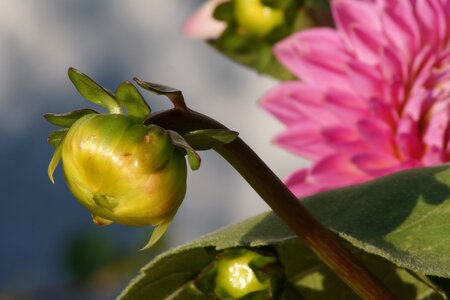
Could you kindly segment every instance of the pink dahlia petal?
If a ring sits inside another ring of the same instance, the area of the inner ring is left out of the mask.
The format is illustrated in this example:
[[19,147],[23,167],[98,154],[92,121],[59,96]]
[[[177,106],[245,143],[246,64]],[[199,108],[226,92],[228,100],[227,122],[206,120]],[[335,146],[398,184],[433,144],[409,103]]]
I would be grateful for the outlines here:
[[400,157],[404,160],[419,160],[423,152],[423,149],[421,141],[419,137],[419,123],[409,116],[407,116],[401,120],[398,125],[398,130],[396,138],[397,147]]
[[374,65],[380,61],[379,53],[384,44],[386,44],[385,40],[382,34],[367,27],[355,25],[351,27],[348,33],[348,38],[353,45],[355,52],[357,56],[361,61],[371,65]]
[[184,35],[191,38],[204,39],[218,38],[226,28],[226,24],[217,20],[213,18],[213,13],[216,7],[226,0],[209,0],[202,5],[194,14],[190,16],[184,24],[182,29]]
[[367,177],[367,174],[360,170],[358,168],[351,160],[349,156],[342,154],[335,154],[323,158],[313,165],[310,172],[311,181],[316,182],[329,187],[332,188],[349,185],[359,182],[363,178]]
[[368,104],[355,94],[336,89],[329,89],[326,94],[324,100],[324,104],[341,122],[352,123],[356,123],[360,118],[364,118],[368,113]]
[[287,186],[296,196],[300,198],[320,192],[326,189],[326,188],[319,185],[315,183],[311,183],[307,181],[309,172],[307,169],[303,169],[296,172],[289,177],[286,181]]
[[422,161],[424,166],[431,166],[440,164],[444,162],[444,158],[445,156],[443,150],[435,146],[431,146],[425,150],[425,154],[423,156]]
[[386,153],[395,153],[395,145],[393,133],[390,127],[386,123],[379,119],[375,118],[366,118],[360,120],[357,125],[357,128],[360,134],[362,140],[363,140],[373,149],[378,149],[378,151]]
[[384,29],[386,27],[385,33],[390,42],[396,47],[398,51],[404,55],[408,61],[412,58],[414,53],[419,46],[420,41],[420,37],[415,19],[411,9],[411,1],[388,1],[384,7],[384,11],[381,14]]
[[356,24],[363,24],[369,28],[374,31],[381,32],[381,24],[380,17],[377,11],[374,7],[373,3],[361,1],[338,0],[333,2],[333,14],[338,30],[347,34],[351,31],[353,26]]
[[327,145],[332,149],[337,150],[344,153],[354,153],[366,151],[369,148],[365,142],[361,140],[359,135],[354,127],[342,125],[333,127],[325,128],[321,131],[323,138],[323,142]]
[[397,171],[422,166],[428,166],[450,161],[450,0],[335,0],[331,2],[337,29],[313,29],[291,36],[277,45],[275,52],[280,61],[300,78],[303,83],[279,86],[283,90],[269,95],[262,105],[289,126],[277,139],[278,144],[313,161],[311,167],[295,173],[287,181],[288,186],[299,196],[362,182]]
[[321,132],[320,127],[318,124],[311,122],[303,122],[295,126],[291,127],[283,133],[278,135],[274,141],[277,144],[293,153],[309,159],[314,160],[332,153],[334,151],[324,142],[324,138]]
[[302,113],[295,109],[291,96],[293,90],[295,90],[298,86],[303,84],[299,82],[285,82],[274,88],[265,94],[260,100],[260,104],[263,108],[271,113],[282,122],[288,125],[292,124],[297,121],[305,119],[305,117]]
[[347,64],[351,57],[345,50],[344,46],[340,37],[332,29],[313,29],[295,34],[277,44],[274,50],[276,56],[291,72],[308,83],[314,83],[323,86],[339,87],[343,89],[349,89],[349,83],[343,75]]
[[347,75],[350,80],[354,90],[361,96],[369,100],[372,97],[378,97],[382,96],[383,92],[382,87],[383,82],[379,72],[372,67],[366,64],[355,61],[348,64],[348,70]]
[[401,169],[400,162],[393,156],[382,153],[376,152],[366,152],[354,156],[350,159],[356,166],[360,170],[369,175],[375,177],[383,176],[390,173],[397,171]]

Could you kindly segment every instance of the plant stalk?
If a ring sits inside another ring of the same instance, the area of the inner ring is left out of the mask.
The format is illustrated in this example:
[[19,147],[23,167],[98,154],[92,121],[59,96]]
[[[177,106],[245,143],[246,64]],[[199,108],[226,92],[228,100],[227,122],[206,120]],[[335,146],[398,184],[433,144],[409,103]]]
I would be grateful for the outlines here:
[[[354,291],[358,295],[364,299],[376,300],[381,299],[397,299],[394,295],[344,247],[338,241],[332,233],[322,225],[290,191],[285,185],[244,141],[237,137],[233,142],[218,147],[214,149],[230,163],[246,180],[282,220]],[[228,129],[218,122],[206,116],[189,109],[175,109],[159,112],[151,116],[146,120],[146,124],[155,124],[167,129],[175,130],[182,134],[189,131],[204,129]]]

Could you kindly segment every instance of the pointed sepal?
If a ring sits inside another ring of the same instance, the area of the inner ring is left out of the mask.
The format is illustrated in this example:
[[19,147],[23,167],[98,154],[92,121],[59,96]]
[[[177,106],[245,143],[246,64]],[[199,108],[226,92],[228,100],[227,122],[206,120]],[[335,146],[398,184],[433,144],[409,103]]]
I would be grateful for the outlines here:
[[174,213],[173,215],[169,217],[166,219],[156,227],[153,231],[150,239],[146,245],[142,248],[139,250],[145,250],[150,248],[159,241],[159,240],[167,230],[171,223],[175,215]]
[[56,149],[54,154],[49,164],[48,169],[48,176],[50,180],[54,185],[55,182],[53,176],[55,170],[58,164],[61,159],[62,155],[62,144],[60,143]]
[[50,123],[56,126],[67,128],[71,127],[74,122],[75,122],[80,118],[86,115],[90,114],[94,114],[98,113],[94,110],[90,109],[79,109],[81,110],[77,110],[70,112],[62,114],[54,114],[50,113],[44,114],[44,118]]
[[189,132],[183,135],[183,137],[187,142],[190,146],[196,150],[208,150],[231,142],[236,139],[239,133],[238,132],[226,129],[203,129]]
[[114,222],[108,219],[103,218],[93,214],[91,215],[92,219],[93,223],[94,223],[98,226],[104,227],[102,226],[107,226],[113,223]]
[[141,94],[133,84],[129,81],[125,81],[116,88],[115,95],[117,100],[127,111],[129,116],[131,116],[143,121],[143,120],[147,118],[151,111],[150,107],[148,105]]
[[57,148],[61,141],[67,133],[68,131],[68,129],[62,129],[51,132],[50,135],[49,133],[47,140],[50,145],[56,149]]
[[93,103],[105,108],[109,110],[110,113],[121,113],[121,109],[119,104],[112,94],[97,83],[85,74],[81,72],[74,68],[69,68],[68,73],[70,79],[80,94],[85,98]]
[[175,108],[187,111],[188,109],[185,103],[184,98],[181,91],[177,89],[167,86],[155,83],[143,81],[135,77],[134,80],[140,87],[158,95],[163,95],[169,98],[173,104]]
[[197,153],[181,135],[174,131],[170,130],[169,131],[169,135],[172,143],[177,147],[182,149],[186,151],[188,157],[188,161],[191,169],[195,170],[199,169],[201,163],[201,159],[199,155]]

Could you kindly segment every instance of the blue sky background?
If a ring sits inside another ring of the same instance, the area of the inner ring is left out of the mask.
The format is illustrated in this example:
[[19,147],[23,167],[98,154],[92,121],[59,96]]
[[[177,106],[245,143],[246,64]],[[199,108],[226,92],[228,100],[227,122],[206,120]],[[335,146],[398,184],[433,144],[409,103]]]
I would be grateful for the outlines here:
[[[274,170],[281,177],[285,177],[305,162],[269,144],[270,140],[283,127],[257,106],[257,99],[276,82],[232,63],[202,42],[185,38],[181,34],[182,23],[201,1],[171,0],[128,1],[110,0],[97,1],[23,0],[14,1],[0,0],[0,164],[0,300],[2,294],[64,284],[69,280],[59,266],[65,243],[80,231],[96,232],[111,237],[135,251],[145,243],[151,228],[129,228],[113,225],[106,228],[99,228],[92,224],[89,215],[69,193],[59,170],[56,174],[56,185],[51,185],[45,170],[54,151],[46,142],[46,136],[53,128],[43,120],[42,115],[47,112],[65,112],[89,105],[74,89],[67,77],[67,67],[72,66],[81,70],[112,91],[121,82],[137,76],[145,80],[167,84],[182,90],[189,106],[214,118],[237,131]],[[166,245],[171,246],[181,244],[219,227],[238,221],[267,209],[264,203],[223,159],[212,152],[202,152],[202,169],[189,174],[187,196],[169,231]],[[168,106],[164,99],[144,93],[154,111]]]

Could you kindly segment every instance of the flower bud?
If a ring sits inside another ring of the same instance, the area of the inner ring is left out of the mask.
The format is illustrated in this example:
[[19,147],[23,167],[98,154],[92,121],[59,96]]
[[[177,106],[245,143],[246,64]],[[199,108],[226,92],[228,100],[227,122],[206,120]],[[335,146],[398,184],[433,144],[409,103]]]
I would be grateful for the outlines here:
[[271,278],[269,272],[265,272],[263,268],[277,263],[277,259],[274,257],[265,256],[255,252],[243,248],[224,251],[219,257],[216,265],[215,294],[222,298],[231,298],[235,299],[243,297],[252,293],[259,293],[260,298],[264,294],[269,292],[271,288]]
[[74,195],[92,214],[94,222],[99,225],[107,225],[113,222],[131,226],[158,225],[147,247],[152,245],[165,231],[185,196],[187,171],[184,155],[171,141],[168,131],[155,125],[146,126],[123,114],[89,114],[77,120],[70,128],[61,142],[49,167],[49,175],[51,179],[58,160],[62,159],[64,175],[69,188]]
[[235,0],[235,11],[236,19],[239,25],[248,33],[252,35],[259,36],[264,36],[271,32],[274,28],[284,23],[284,14],[283,10],[279,9],[275,9],[268,6],[262,4],[260,0]]

